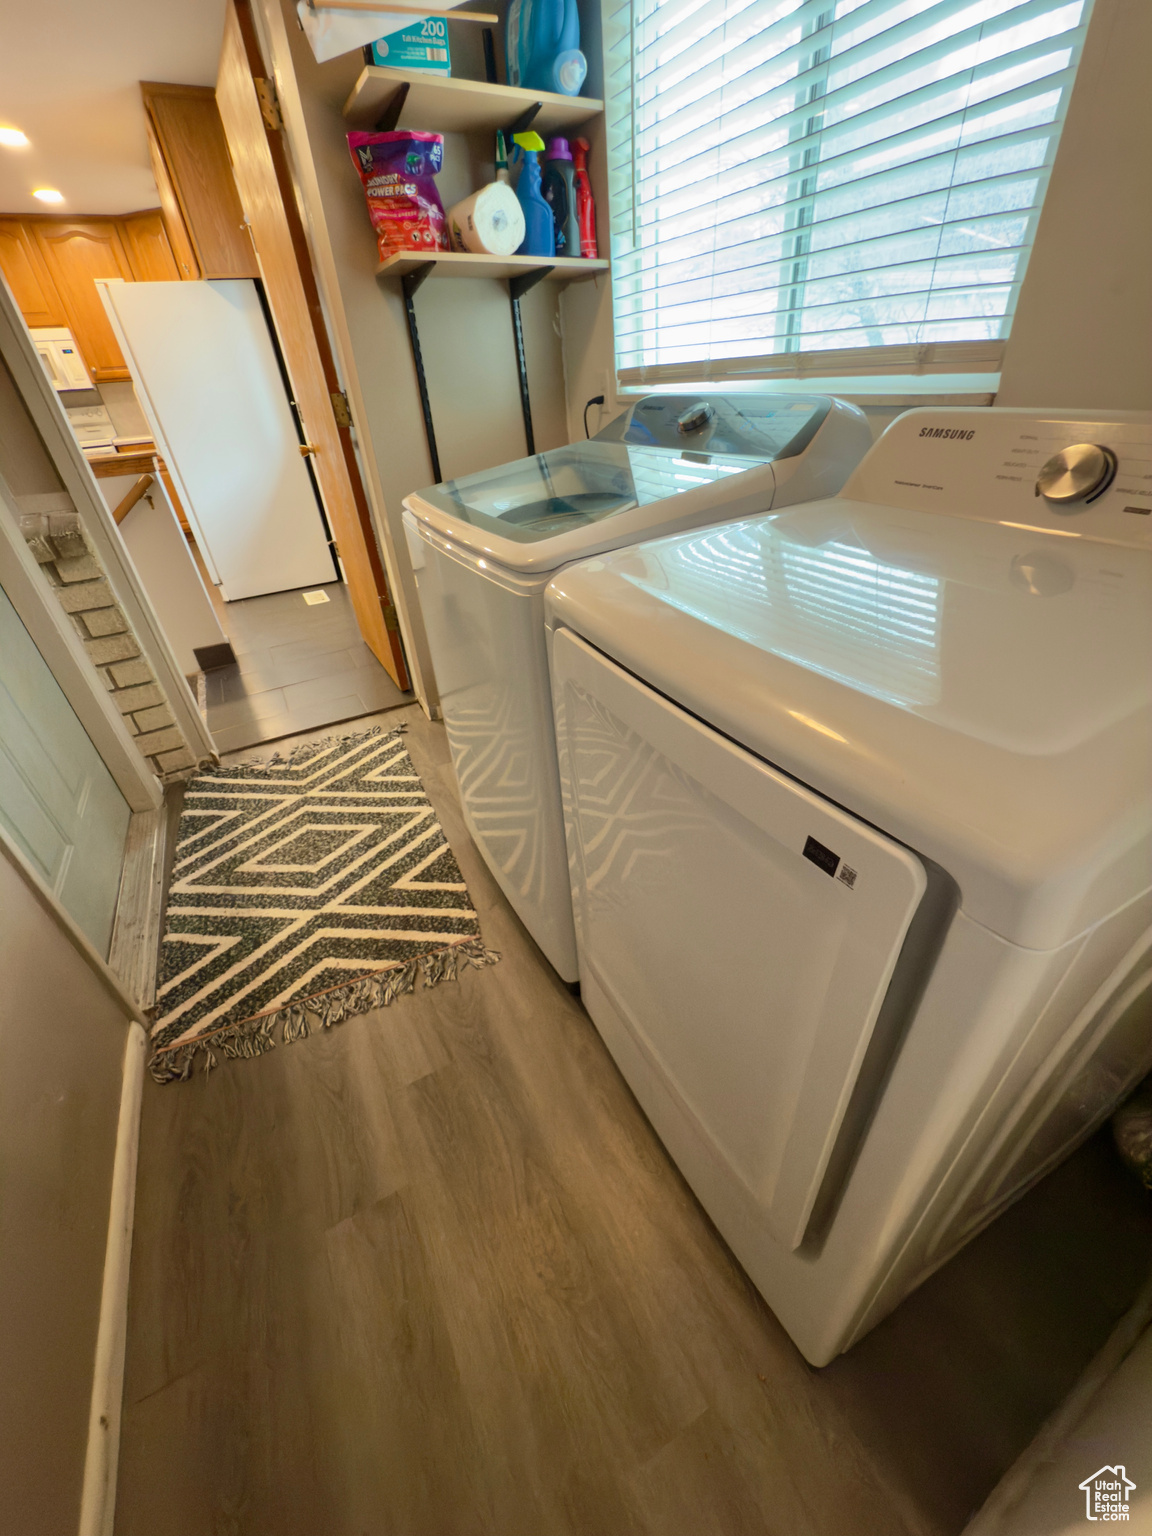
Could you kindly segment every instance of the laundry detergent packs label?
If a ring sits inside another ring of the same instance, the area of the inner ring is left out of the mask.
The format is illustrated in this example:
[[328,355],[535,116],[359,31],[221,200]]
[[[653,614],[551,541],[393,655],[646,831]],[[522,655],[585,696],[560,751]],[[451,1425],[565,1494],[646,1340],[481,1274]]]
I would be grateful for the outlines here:
[[443,139],[440,134],[412,131],[395,131],[384,133],[353,132],[347,135],[350,152],[363,184],[381,260],[399,251],[449,250],[445,212],[433,179],[442,167]]

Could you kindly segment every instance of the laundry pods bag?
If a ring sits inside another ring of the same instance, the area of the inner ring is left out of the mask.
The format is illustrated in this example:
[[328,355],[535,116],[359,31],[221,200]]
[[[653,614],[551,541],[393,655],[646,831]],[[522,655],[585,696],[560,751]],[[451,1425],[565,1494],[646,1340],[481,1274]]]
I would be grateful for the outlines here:
[[403,250],[449,250],[445,213],[433,178],[442,167],[443,139],[441,134],[413,131],[396,131],[381,133],[354,132],[347,135],[351,155],[362,180],[381,259]]

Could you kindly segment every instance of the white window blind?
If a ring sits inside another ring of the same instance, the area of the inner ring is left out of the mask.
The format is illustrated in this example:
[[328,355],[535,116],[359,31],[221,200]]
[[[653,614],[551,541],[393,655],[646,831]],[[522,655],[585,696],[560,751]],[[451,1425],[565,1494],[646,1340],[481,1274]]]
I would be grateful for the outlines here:
[[616,349],[622,384],[826,372],[985,371],[999,367],[1079,56],[1090,0],[668,0],[605,0],[606,87]]

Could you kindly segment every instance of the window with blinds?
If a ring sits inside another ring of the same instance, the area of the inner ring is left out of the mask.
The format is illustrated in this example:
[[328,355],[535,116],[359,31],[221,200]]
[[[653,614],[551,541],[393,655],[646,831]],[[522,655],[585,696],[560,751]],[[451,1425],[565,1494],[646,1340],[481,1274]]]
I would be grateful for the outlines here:
[[1087,21],[1088,0],[649,0],[605,0],[606,94],[617,364],[622,384],[811,372],[977,371],[998,367],[1053,160]]

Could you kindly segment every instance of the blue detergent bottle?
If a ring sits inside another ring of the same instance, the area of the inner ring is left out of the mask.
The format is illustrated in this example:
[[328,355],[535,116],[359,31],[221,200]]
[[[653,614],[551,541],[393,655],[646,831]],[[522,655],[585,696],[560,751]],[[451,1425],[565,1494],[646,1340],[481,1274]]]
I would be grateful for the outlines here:
[[574,96],[579,94],[587,73],[587,61],[580,49],[580,26],[577,0],[520,0],[520,84],[526,88]]
[[541,171],[538,155],[544,151],[544,141],[534,131],[514,135],[514,142],[523,161],[516,190],[524,215],[526,234],[516,254],[551,258],[555,256],[555,236],[552,210],[543,196],[541,186]]

